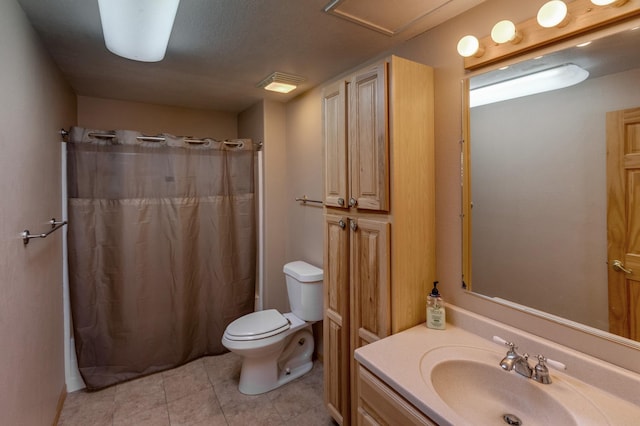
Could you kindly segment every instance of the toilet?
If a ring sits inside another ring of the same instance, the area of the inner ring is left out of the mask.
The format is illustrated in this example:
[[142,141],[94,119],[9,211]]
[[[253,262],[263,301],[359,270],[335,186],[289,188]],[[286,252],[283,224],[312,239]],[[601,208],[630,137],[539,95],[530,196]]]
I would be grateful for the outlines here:
[[285,275],[288,297],[292,312],[282,314],[278,310],[272,309],[254,312],[237,319],[227,326],[222,339],[222,344],[231,351],[243,357],[239,385],[239,389],[243,394],[254,395],[266,392],[281,386],[311,370],[313,365],[312,359],[314,344],[311,326],[314,322],[321,320],[323,313],[323,270],[302,261],[295,261],[285,264],[283,270]]

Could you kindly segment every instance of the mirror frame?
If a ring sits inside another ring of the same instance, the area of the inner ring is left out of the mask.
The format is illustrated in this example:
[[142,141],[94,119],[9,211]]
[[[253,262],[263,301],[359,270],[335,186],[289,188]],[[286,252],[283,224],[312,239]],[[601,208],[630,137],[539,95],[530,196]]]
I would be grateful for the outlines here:
[[[500,66],[509,65],[529,59],[539,55],[551,53],[587,40],[595,36],[599,38],[640,25],[640,0],[631,0],[619,7],[610,6],[601,8],[591,4],[590,0],[577,0],[568,4],[569,12],[575,17],[576,10],[582,12],[565,27],[536,31],[536,35],[525,39],[521,44],[496,45],[488,35],[479,42],[489,47],[481,58],[465,58],[464,63],[467,74],[461,83],[462,103],[462,132],[460,160],[462,210],[461,208],[462,228],[462,289],[470,295],[509,307],[627,347],[640,350],[640,342],[623,337],[552,314],[505,300],[499,300],[480,294],[472,292],[472,273],[471,230],[472,226],[471,205],[471,168],[469,88],[471,77],[496,69]],[[536,19],[532,18],[517,25],[518,28],[533,29],[537,24]],[[550,31],[546,39],[542,37],[543,31]]]

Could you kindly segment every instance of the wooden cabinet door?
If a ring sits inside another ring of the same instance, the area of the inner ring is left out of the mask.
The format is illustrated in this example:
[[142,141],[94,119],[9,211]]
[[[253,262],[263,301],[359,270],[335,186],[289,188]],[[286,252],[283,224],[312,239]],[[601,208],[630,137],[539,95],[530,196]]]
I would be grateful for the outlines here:
[[436,424],[407,401],[404,398],[364,367],[359,367],[359,380],[358,380],[360,392],[359,402],[357,410],[357,425],[396,425],[435,426]]
[[350,319],[352,332],[352,351],[366,344],[378,340],[391,334],[390,308],[390,225],[387,221],[359,218],[350,220],[351,236],[351,295],[350,299],[351,315]]
[[387,63],[383,62],[368,71],[356,74],[352,79],[349,86],[349,126],[350,166],[350,203],[359,209],[389,211],[389,152],[388,119]]
[[348,180],[347,120],[346,99],[347,95],[346,82],[342,80],[323,88],[322,100],[324,152],[324,202],[326,206],[346,208],[349,195]]
[[351,242],[350,315],[351,339],[350,361],[351,365],[351,410],[354,415],[352,419],[353,423],[357,423],[357,408],[359,391],[357,378],[358,370],[358,364],[353,356],[353,352],[360,347],[378,340],[391,334],[390,289],[390,261],[389,257],[390,245],[390,224],[386,221],[358,218],[350,220]]
[[324,382],[324,400],[327,408],[334,419],[340,424],[348,425],[350,417],[350,377],[349,370],[350,366],[349,327],[349,239],[348,218],[334,214],[326,214],[324,228],[324,320],[323,324]]

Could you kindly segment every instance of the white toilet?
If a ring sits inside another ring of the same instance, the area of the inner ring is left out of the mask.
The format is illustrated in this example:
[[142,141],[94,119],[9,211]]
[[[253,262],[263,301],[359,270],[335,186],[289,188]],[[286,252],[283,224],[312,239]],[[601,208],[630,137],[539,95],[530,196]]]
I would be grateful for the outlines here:
[[289,300],[292,312],[283,314],[274,309],[254,312],[237,319],[227,326],[222,339],[222,344],[231,351],[243,357],[239,387],[240,392],[250,395],[260,394],[276,388],[310,371],[313,365],[312,360],[314,345],[311,324],[322,319],[323,301],[323,271],[301,260],[285,264],[284,269]]

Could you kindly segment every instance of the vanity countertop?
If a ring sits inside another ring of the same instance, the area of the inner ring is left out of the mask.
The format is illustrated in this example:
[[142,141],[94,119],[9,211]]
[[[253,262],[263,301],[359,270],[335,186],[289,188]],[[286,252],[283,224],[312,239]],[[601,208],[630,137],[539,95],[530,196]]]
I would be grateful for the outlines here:
[[[425,381],[421,372],[422,358],[429,352],[441,347],[469,347],[494,352],[496,357],[496,375],[517,373],[502,371],[498,365],[508,348],[492,341],[490,336],[495,335],[514,342],[520,346],[519,352],[542,353],[567,365],[567,372],[559,372],[550,368],[551,377],[571,384],[571,387],[594,403],[595,408],[606,418],[611,425],[636,424],[640,418],[640,375],[604,362],[489,319],[455,307],[450,307],[455,324],[447,323],[446,330],[428,329],[424,323],[355,350],[355,357],[359,362],[431,419],[441,425],[451,424],[460,425],[469,423],[452,411]],[[473,328],[481,327],[485,331],[484,336],[467,330],[467,324],[473,324]],[[461,389],[460,399],[474,398]],[[535,386],[555,386],[554,383],[544,385],[534,382]],[[601,416],[599,421],[592,424],[602,424]]]

